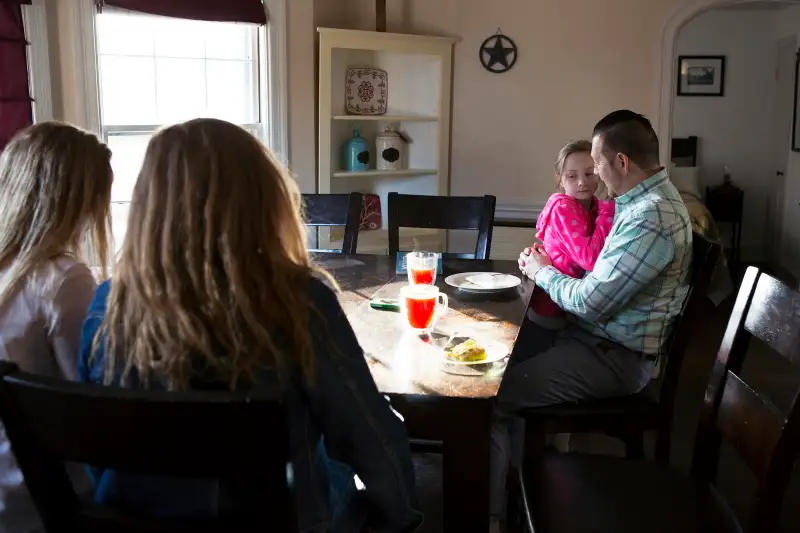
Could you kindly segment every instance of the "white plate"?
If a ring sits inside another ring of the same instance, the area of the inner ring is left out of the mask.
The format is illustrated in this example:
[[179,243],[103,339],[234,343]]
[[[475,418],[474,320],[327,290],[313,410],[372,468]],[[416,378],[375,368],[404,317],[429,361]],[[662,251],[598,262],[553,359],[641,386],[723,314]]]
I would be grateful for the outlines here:
[[498,342],[483,343],[479,341],[479,344],[483,346],[486,352],[486,359],[479,361],[462,361],[450,360],[444,351],[442,353],[445,364],[458,365],[467,365],[465,366],[490,364],[504,359],[509,353],[508,347]]
[[[445,282],[449,285],[468,292],[487,293],[504,291],[521,285],[521,279],[516,276],[508,274],[485,272],[469,272],[465,273],[456,274],[446,277]],[[488,275],[486,274],[495,276],[496,287],[490,288],[483,287],[470,282],[467,278],[480,275]]]

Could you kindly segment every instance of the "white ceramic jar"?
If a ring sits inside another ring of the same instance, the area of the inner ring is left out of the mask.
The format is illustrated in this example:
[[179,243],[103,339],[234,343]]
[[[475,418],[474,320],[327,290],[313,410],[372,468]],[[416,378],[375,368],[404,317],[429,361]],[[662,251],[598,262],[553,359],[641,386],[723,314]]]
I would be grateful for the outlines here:
[[376,168],[379,170],[399,170],[403,168],[405,142],[399,134],[391,129],[388,125],[384,131],[376,136]]

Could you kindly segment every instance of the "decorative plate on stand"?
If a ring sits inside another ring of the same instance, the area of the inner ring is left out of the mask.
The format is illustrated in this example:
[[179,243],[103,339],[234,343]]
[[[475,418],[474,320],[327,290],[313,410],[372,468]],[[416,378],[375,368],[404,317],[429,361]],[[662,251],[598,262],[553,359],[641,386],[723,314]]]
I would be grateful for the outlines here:
[[354,68],[348,70],[346,76],[345,98],[346,110],[347,114],[362,115],[381,115],[386,113],[388,97],[388,77],[386,71],[374,68]]

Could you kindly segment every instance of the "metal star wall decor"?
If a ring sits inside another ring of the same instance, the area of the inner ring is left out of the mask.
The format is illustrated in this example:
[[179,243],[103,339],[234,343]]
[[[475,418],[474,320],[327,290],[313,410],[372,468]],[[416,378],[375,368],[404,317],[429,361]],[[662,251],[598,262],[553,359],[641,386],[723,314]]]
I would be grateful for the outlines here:
[[497,33],[484,40],[479,50],[479,58],[483,67],[488,71],[492,73],[503,73],[509,71],[515,64],[517,60],[518,52],[517,46],[513,40],[501,32],[498,27]]

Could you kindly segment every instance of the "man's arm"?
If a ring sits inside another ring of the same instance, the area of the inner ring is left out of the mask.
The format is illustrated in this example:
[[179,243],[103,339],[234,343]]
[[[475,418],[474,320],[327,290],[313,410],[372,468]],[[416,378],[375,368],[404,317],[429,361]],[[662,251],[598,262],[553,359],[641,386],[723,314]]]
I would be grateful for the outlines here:
[[660,218],[656,212],[648,212],[620,225],[616,233],[608,241],[592,272],[587,273],[583,279],[575,279],[560,273],[553,267],[545,267],[536,274],[536,283],[546,291],[552,300],[564,310],[590,321],[601,321],[625,306],[642,288],[658,276],[670,263],[675,255],[674,244],[665,234]]

